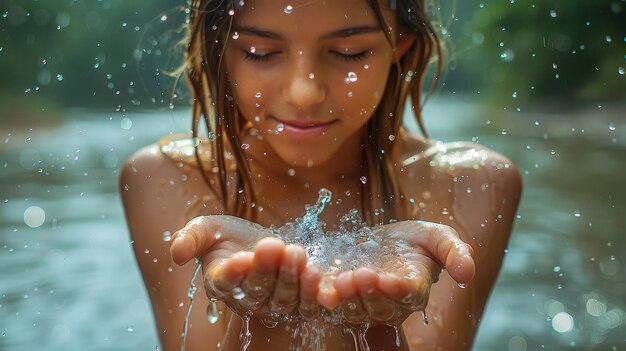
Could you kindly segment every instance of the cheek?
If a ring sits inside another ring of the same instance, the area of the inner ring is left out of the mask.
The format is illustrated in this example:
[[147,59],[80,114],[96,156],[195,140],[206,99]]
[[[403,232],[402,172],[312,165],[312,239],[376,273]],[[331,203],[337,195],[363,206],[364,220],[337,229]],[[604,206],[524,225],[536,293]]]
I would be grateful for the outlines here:
[[355,72],[357,79],[353,82],[342,81],[336,85],[339,89],[334,93],[340,96],[343,102],[345,110],[360,113],[363,109],[371,114],[378,105],[384,93],[388,75],[388,68],[382,63],[365,63]]

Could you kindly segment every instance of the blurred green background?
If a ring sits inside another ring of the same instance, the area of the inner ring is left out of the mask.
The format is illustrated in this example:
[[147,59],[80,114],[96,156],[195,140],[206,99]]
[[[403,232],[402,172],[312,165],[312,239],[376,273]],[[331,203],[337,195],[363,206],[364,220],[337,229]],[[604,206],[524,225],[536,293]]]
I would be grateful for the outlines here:
[[[143,108],[162,107],[170,103],[175,83],[165,73],[176,68],[180,60],[180,51],[174,45],[181,36],[180,28],[185,16],[181,2],[168,0],[143,2],[116,0],[74,0],[24,1],[3,0],[0,9],[0,98],[4,107],[2,117],[23,113],[41,116],[52,114],[60,107]],[[626,98],[624,78],[626,46],[626,3],[622,0],[574,1],[445,1],[438,2],[442,25],[438,29],[447,40],[449,65],[445,82],[446,90],[461,93],[478,93],[499,105],[517,108],[529,103],[551,103],[562,106],[609,99],[617,100]]]

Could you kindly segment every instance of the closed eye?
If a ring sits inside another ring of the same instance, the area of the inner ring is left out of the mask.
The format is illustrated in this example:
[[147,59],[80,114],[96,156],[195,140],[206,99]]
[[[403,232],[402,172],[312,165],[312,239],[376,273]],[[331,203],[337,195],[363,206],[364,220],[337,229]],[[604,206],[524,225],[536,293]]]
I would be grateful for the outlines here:
[[264,54],[257,54],[247,51],[245,51],[245,58],[243,59],[255,62],[264,62],[268,60],[268,59],[276,54],[278,54],[278,52],[272,52]]
[[363,59],[367,57],[368,50],[367,50],[353,54],[345,54],[340,52],[332,51],[332,53],[342,60],[347,61],[358,61]]

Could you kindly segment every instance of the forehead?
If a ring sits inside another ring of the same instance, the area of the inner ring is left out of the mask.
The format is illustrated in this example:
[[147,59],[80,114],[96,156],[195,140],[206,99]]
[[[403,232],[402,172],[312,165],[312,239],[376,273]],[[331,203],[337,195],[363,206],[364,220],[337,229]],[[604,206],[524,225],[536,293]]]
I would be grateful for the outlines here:
[[[270,29],[284,33],[300,33],[321,32],[353,25],[362,25],[379,26],[377,15],[368,0],[246,0],[242,10],[238,12],[233,19],[235,26],[251,26]],[[393,16],[392,12],[385,6],[381,4],[382,11],[388,24]]]

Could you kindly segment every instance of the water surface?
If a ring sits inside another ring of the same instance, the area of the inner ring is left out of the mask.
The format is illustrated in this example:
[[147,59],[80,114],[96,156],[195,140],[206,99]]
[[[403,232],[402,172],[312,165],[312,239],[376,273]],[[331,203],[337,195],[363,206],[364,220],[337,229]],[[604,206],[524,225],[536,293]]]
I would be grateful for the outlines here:
[[[21,127],[3,131],[0,143],[0,350],[155,350],[158,342],[147,296],[133,256],[117,188],[118,169],[123,161],[135,150],[170,132],[184,132],[189,126],[189,111],[168,111],[147,113],[128,113],[71,111],[67,119],[55,127]],[[626,235],[626,187],[622,186],[626,172],[626,127],[624,110],[591,109],[566,115],[551,115],[539,113],[489,113],[480,107],[457,98],[440,98],[427,104],[426,125],[432,136],[444,140],[474,140],[505,154],[515,162],[523,173],[525,186],[522,204],[503,268],[483,319],[476,344],[475,350],[626,350]]]

